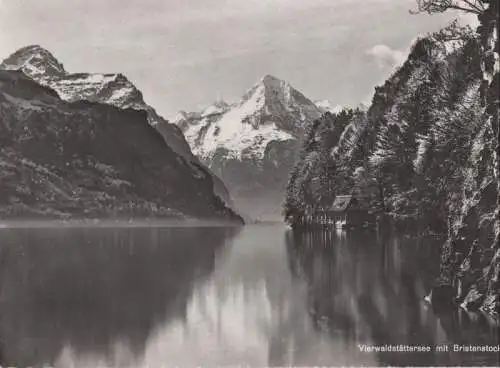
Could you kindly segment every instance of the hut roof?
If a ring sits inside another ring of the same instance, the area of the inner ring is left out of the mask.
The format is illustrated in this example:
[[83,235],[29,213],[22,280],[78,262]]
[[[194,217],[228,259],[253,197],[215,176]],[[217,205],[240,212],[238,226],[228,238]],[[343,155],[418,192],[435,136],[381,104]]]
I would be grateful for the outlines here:
[[330,208],[331,211],[338,212],[342,212],[346,210],[353,199],[353,195],[337,195],[331,207]]

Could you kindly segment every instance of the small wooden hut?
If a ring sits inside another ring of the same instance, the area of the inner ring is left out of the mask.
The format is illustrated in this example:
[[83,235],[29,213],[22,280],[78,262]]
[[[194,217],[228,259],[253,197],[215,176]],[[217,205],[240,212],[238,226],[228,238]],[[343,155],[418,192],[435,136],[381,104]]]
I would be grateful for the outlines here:
[[337,195],[330,206],[324,206],[318,213],[318,217],[323,220],[322,223],[334,225],[337,227],[345,228],[360,227],[366,227],[373,223],[373,214],[369,210],[363,200],[359,199],[352,195]]

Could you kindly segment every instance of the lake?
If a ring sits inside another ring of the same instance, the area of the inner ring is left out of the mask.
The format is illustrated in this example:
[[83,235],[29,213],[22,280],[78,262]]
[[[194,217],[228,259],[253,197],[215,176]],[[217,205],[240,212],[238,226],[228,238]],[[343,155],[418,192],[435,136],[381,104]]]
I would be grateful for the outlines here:
[[[470,353],[453,351],[454,345],[494,346],[498,344],[498,330],[485,316],[456,311],[436,315],[423,300],[439,268],[439,240],[419,240],[367,232],[327,232],[293,233],[280,224],[262,224],[236,228],[212,227],[5,228],[0,231],[0,365],[67,367],[173,367],[264,366],[415,365],[498,365],[498,353]],[[399,349],[427,349],[432,351],[376,352],[385,345],[407,345]]]

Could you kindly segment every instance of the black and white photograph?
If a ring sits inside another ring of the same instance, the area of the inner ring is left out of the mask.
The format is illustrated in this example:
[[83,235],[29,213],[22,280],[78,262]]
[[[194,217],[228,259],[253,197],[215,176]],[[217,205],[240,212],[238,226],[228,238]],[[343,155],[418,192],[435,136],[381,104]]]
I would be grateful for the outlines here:
[[499,0],[0,0],[0,368],[235,368],[306,367],[500,367],[500,171],[499,116],[500,111]]

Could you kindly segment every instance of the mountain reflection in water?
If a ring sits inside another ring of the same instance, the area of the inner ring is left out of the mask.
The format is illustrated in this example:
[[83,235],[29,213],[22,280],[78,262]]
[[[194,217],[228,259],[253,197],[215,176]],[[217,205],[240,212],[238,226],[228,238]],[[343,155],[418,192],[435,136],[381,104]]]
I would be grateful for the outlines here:
[[418,242],[391,236],[383,239],[371,233],[291,233],[280,225],[257,225],[238,229],[232,228],[0,229],[0,363],[20,367],[50,365],[58,367],[205,367],[247,365],[256,367],[292,365],[296,366],[485,364],[498,365],[498,355],[454,353],[369,353],[360,351],[358,344],[381,345],[385,344],[432,345],[448,343],[498,344],[497,331],[479,317],[474,321],[465,313],[450,313],[437,317],[422,301],[437,270],[439,242]]

